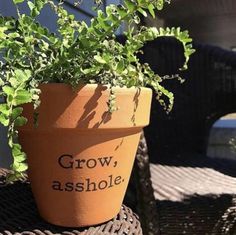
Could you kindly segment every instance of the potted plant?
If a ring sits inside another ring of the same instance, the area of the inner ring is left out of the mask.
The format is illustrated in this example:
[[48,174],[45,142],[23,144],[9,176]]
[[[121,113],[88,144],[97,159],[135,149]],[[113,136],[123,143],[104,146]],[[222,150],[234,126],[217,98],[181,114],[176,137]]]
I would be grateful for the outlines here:
[[[142,27],[135,29],[134,25],[139,23],[139,14],[146,16],[148,12],[155,18],[154,10],[162,10],[165,0],[124,0],[123,5],[109,5],[104,12],[97,8],[97,16],[91,20],[91,25],[78,21],[64,9],[62,0],[57,4],[50,0],[13,0],[17,11],[18,19],[0,17],[0,48],[3,59],[1,63],[0,90],[0,95],[6,101],[0,105],[0,123],[8,128],[8,140],[12,151],[13,161],[7,181],[13,181],[21,178],[29,165],[29,177],[36,202],[40,213],[44,219],[57,225],[76,227],[97,224],[109,220],[117,214],[120,208],[128,182],[142,128],[148,124],[151,101],[151,89],[144,87],[149,86],[153,87],[157,94],[157,98],[168,112],[173,104],[173,94],[165,89],[161,84],[164,79],[152,71],[148,64],[141,64],[137,56],[145,42],[164,36],[176,37],[183,44],[186,61],[182,68],[186,68],[189,57],[193,52],[188,34],[177,29],[157,29],[153,27]],[[58,30],[57,34],[53,34],[37,22],[37,17],[45,5],[50,5],[58,18],[57,22]],[[126,21],[127,29],[125,33],[127,40],[123,45],[116,40],[115,33],[119,26]],[[30,11],[30,15],[21,14],[18,5],[26,1]],[[168,101],[164,102],[166,96]]]

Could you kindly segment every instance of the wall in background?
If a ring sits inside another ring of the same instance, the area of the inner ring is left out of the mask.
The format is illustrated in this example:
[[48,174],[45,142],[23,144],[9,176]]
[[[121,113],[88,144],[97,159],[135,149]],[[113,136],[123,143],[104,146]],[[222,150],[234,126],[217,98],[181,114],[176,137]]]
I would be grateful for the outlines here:
[[236,149],[234,149],[232,144],[231,141],[236,138],[236,114],[232,114],[225,116],[216,122],[211,130],[209,140],[208,148],[207,152],[208,156],[212,157],[236,160]]
[[[183,29],[187,29],[195,41],[206,44],[216,45],[227,49],[236,48],[236,33],[235,29],[236,19],[236,0],[177,0],[175,1],[171,1],[170,5],[166,5],[163,11],[157,12],[157,16],[163,20],[162,26],[174,27],[179,26]],[[156,20],[152,20],[152,24],[159,24],[158,17]]]

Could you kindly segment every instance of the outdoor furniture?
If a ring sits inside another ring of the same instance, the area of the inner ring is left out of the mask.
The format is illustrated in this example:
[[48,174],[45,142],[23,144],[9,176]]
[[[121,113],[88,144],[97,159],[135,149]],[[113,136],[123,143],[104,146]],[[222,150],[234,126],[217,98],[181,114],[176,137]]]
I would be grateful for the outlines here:
[[181,234],[196,235],[207,235],[236,234],[236,160],[214,159],[207,156],[208,137],[213,123],[223,115],[236,111],[236,54],[213,46],[195,44],[196,52],[192,57],[189,64],[189,70],[182,72],[177,69],[181,64],[183,60],[181,45],[173,39],[165,38],[148,43],[144,48],[144,54],[141,58],[144,62],[148,62],[155,71],[162,75],[179,73],[187,80],[182,84],[176,81],[166,81],[169,88],[175,95],[175,104],[172,112],[168,115],[163,111],[157,101],[153,99],[150,125],[145,130],[145,136],[141,140],[136,159],[135,168],[126,199],[132,207],[137,209],[142,222],[144,235],[177,235]]
[[106,235],[115,234],[119,235],[123,234],[132,235],[143,235],[142,230],[137,216],[133,213],[131,209],[125,206],[122,207],[117,217],[103,224],[87,228],[65,228],[52,225],[41,219],[37,211],[30,188],[29,182],[25,181],[17,182],[10,185],[5,185],[4,179],[5,181],[6,170],[0,169],[0,234],[4,234],[8,235],[13,234],[20,234],[31,235],[36,234],[41,235],[45,234],[49,235],[54,234],[65,234],[70,235],[74,234],[89,235]]

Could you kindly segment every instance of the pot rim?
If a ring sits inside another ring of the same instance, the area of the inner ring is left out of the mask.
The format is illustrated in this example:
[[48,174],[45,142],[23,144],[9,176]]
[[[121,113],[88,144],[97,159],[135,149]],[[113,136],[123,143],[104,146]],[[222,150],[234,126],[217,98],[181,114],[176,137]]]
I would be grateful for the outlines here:
[[[82,89],[85,91],[93,90],[97,88],[100,88],[105,91],[105,90],[109,89],[109,85],[101,84],[81,84],[76,87],[75,86],[75,91],[81,90]],[[140,90],[145,91],[150,91],[151,89],[152,88],[144,87],[134,87],[136,86],[129,87],[123,86],[125,87],[115,86],[113,88],[115,92],[119,92],[130,91],[136,91],[140,89]],[[49,87],[56,87],[56,89],[62,89],[67,87],[69,88],[73,88],[70,84],[62,83],[43,83],[39,85],[39,89]]]

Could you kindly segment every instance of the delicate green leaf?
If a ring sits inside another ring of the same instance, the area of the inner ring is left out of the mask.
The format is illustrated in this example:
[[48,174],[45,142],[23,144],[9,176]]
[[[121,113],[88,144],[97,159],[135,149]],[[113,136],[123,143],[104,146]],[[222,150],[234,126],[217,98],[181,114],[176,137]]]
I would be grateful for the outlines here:
[[21,107],[17,107],[12,110],[12,116],[11,114],[13,121],[15,119],[22,114],[23,110],[23,108]]
[[0,27],[0,39],[2,39],[3,40],[7,38],[7,34],[5,34],[5,30],[6,32],[8,28],[4,26],[5,27]]
[[23,151],[22,153],[21,146],[18,144],[13,144],[12,149],[12,154],[14,158],[14,162],[19,162],[17,163],[24,162],[26,159],[26,155]]
[[154,10],[155,8],[153,4],[149,4],[148,7],[149,12],[153,18],[155,18],[155,14]]
[[16,162],[21,163],[25,161],[26,159],[26,154],[22,152],[21,154],[14,156],[15,163]]
[[0,104],[0,113],[4,114],[5,115],[9,115],[10,113],[10,109],[8,105],[6,104]]
[[28,169],[28,165],[25,163],[18,162],[14,162],[12,165],[12,169],[17,172],[23,172],[27,170]]
[[96,61],[102,64],[108,63],[100,56],[98,55],[95,55],[94,58]]
[[12,152],[13,156],[17,156],[21,154],[22,153],[21,148],[22,147],[18,144],[13,144],[12,147]]
[[4,115],[5,114],[0,114],[0,123],[4,126],[8,126],[9,124],[9,118]]
[[21,70],[17,69],[16,71],[15,69],[15,75],[18,80],[27,81],[30,77],[31,75],[31,71],[29,70],[23,70],[25,71]]
[[124,0],[124,2],[127,7],[129,11],[134,11],[136,7],[136,4],[130,0]]
[[8,96],[11,95],[13,96],[15,92],[15,89],[9,86],[5,86],[2,88],[3,92],[5,92]]
[[35,4],[33,2],[29,1],[27,3],[31,11],[35,8]]
[[0,77],[0,86],[1,88],[4,84],[3,78],[2,80]]
[[9,183],[19,180],[22,176],[20,173],[16,172],[12,172],[8,174],[6,178],[6,183]]
[[126,9],[122,8],[124,7],[118,6],[117,10],[120,16],[120,18],[122,18],[126,16],[127,14],[127,13]]
[[162,10],[164,6],[164,0],[157,0],[156,7],[158,10]]
[[12,1],[16,4],[23,3],[25,1],[23,0],[14,0]]
[[32,95],[29,91],[23,90],[18,90],[16,95],[13,101],[13,105],[17,106],[23,104],[32,102]]
[[17,88],[20,82],[20,81],[15,78],[16,77],[11,77],[9,80],[10,83],[13,88]]
[[19,127],[25,125],[27,123],[27,119],[24,117],[21,116],[16,118],[14,123],[16,127],[17,126]]
[[121,73],[124,69],[124,60],[120,60],[118,64],[117,63],[117,68],[116,69],[118,73]]
[[146,10],[145,12],[142,8],[139,8],[138,10],[144,17],[148,17],[147,16]]

